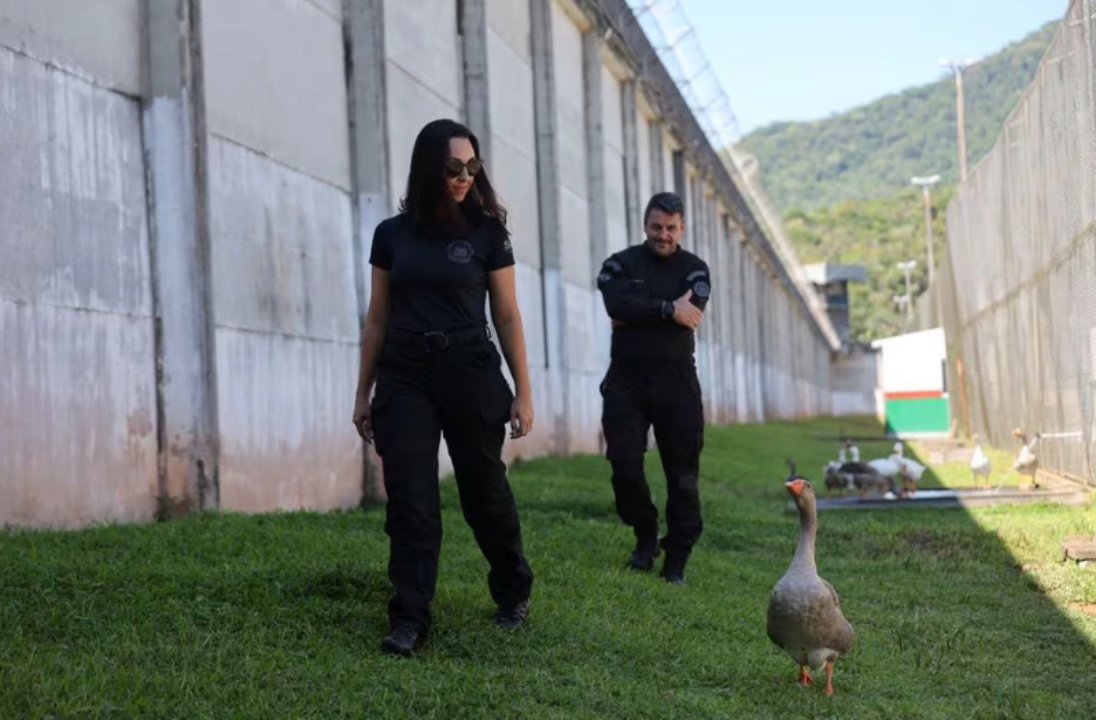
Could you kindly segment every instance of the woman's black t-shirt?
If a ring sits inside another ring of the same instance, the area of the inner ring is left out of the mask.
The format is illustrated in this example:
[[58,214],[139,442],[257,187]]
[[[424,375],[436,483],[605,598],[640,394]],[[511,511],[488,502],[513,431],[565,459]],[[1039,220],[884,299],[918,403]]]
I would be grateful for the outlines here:
[[400,214],[382,221],[374,232],[369,264],[388,272],[390,277],[390,304],[389,327],[414,332],[442,331],[449,332],[487,326],[486,299],[489,272],[515,265],[511,242],[498,220],[487,217],[473,227],[466,236],[436,237],[420,234],[407,216]]

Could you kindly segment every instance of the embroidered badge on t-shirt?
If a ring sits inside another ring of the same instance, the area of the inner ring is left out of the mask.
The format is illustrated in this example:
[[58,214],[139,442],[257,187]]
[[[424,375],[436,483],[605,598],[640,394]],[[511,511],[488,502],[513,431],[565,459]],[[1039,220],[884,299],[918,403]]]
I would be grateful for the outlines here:
[[450,261],[461,264],[465,264],[471,261],[474,255],[474,250],[472,246],[469,242],[462,240],[458,240],[449,243],[447,247],[447,254]]

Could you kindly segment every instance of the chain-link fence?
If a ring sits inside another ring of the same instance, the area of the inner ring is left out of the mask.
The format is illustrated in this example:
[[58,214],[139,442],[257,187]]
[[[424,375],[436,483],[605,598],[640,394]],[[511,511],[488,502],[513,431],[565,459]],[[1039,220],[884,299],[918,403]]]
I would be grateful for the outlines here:
[[1007,119],[995,146],[971,171],[947,209],[949,253],[938,274],[934,296],[922,298],[922,313],[933,314],[938,306],[949,344],[949,374],[954,414],[968,430],[1001,447],[1019,447],[1010,433],[1019,426],[1031,437],[1037,432],[1043,434],[1036,447],[1040,466],[1094,481],[1096,406],[1096,94],[1096,44],[1094,40],[1096,0],[1073,0],[1041,63],[1036,78]]

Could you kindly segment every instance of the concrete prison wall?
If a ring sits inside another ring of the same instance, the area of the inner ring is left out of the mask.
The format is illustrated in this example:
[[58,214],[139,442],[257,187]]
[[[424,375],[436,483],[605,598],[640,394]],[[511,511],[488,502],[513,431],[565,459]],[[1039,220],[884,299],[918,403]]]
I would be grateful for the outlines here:
[[380,493],[376,468],[350,424],[357,372],[359,329],[368,298],[368,253],[374,225],[398,206],[414,137],[424,123],[441,115],[461,119],[479,134],[488,168],[511,214],[537,416],[535,434],[506,448],[507,457],[600,451],[600,380],[608,364],[609,325],[593,282],[604,256],[642,239],[641,211],[650,193],[672,188],[687,198],[687,246],[707,258],[715,277],[712,307],[699,334],[698,359],[709,421],[721,424],[829,413],[831,346],[622,0],[345,0],[175,0],[153,3],[128,0],[7,0],[0,9],[0,444],[0,523],[68,527],[103,521],[137,522],[208,507],[242,511],[351,507]]

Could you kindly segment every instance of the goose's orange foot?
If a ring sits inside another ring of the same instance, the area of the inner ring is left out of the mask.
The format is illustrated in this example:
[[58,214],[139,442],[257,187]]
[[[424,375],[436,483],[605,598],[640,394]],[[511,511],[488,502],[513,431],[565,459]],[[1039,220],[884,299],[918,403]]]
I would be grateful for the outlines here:
[[828,696],[834,695],[834,691],[832,683],[832,679],[834,664],[832,660],[826,662],[826,667],[827,682],[825,692]]
[[805,687],[809,686],[813,684],[813,680],[810,674],[809,674],[806,666],[800,666],[800,674],[798,684]]

